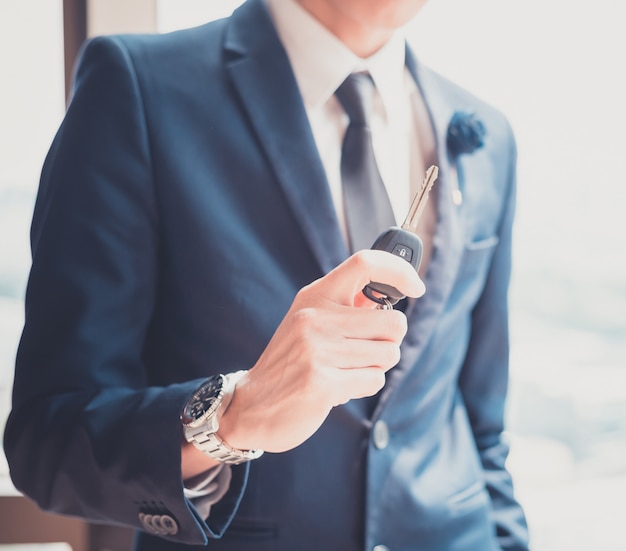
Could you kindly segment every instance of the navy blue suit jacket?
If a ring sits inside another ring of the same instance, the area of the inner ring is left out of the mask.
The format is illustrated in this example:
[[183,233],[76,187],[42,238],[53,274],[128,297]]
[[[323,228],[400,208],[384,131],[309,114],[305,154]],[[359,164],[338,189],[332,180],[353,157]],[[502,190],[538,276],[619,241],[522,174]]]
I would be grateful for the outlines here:
[[[508,361],[507,302],[514,195],[515,145],[509,125],[501,114],[410,58],[408,63],[428,106],[438,147],[438,225],[423,298],[408,303],[409,331],[403,344],[401,363],[392,370],[372,416],[358,400],[334,409],[316,435],[296,449],[234,468],[231,488],[205,522],[184,495],[180,472],[181,409],[188,395],[206,375],[251,368],[268,342],[299,288],[328,272],[347,256],[323,169],[290,65],[261,1],[249,0],[231,18],[167,35],[99,37],[85,47],[75,77],[75,93],[45,163],[32,226],[33,263],[26,298],[26,321],[17,359],[13,410],[4,436],[14,484],[46,509],[101,522],[141,527],[140,514],[165,513],[175,520],[177,533],[161,537],[140,532],[138,549],[173,550],[188,544],[206,544],[214,550],[315,550],[362,551],[380,543],[395,551],[526,550],[526,525],[504,465],[508,449],[502,437]],[[456,207],[451,200],[455,179],[446,145],[446,129],[455,110],[472,110],[486,127],[485,146],[454,161],[465,201]],[[378,430],[389,429],[388,445],[376,448],[372,429],[378,421]]]

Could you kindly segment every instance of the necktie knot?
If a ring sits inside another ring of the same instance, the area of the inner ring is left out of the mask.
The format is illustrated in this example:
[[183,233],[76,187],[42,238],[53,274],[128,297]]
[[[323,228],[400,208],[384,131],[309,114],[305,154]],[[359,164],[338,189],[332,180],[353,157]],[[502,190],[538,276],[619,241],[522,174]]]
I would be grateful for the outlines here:
[[369,117],[372,107],[375,88],[374,83],[369,73],[361,73],[351,73],[339,87],[336,92],[337,97],[349,118],[351,124],[358,124],[368,126]]

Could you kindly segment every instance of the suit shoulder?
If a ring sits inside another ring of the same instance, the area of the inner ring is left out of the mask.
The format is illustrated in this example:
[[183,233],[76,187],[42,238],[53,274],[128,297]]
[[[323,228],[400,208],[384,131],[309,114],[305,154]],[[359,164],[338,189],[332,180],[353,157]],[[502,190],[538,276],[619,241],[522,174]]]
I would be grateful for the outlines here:
[[85,59],[102,58],[120,55],[136,62],[144,62],[152,59],[166,62],[173,58],[177,59],[198,57],[216,50],[216,45],[222,42],[226,19],[214,21],[195,27],[163,33],[127,34],[116,34],[99,36],[88,39],[82,47],[79,56],[79,62]]
[[74,74],[74,88],[86,77],[94,74],[117,76],[121,74],[127,74],[131,80],[144,86],[152,87],[165,82],[183,82],[207,71],[211,67],[220,66],[225,20],[217,20],[197,27],[160,34],[125,34],[105,35],[92,38],[85,42],[78,56]]

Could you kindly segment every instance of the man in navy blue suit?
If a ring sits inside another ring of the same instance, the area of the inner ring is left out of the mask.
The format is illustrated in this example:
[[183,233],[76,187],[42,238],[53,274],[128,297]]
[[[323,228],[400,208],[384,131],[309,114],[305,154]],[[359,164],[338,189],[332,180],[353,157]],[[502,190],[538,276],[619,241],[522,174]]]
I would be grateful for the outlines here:
[[[100,37],[85,45],[78,63],[72,100],[45,162],[31,230],[33,259],[26,300],[26,319],[17,357],[12,412],[4,435],[14,485],[47,510],[137,529],[136,549],[173,550],[201,544],[216,550],[458,551],[527,550],[527,526],[504,463],[508,454],[503,421],[508,375],[507,299],[515,192],[515,144],[509,124],[499,112],[419,63],[398,30],[419,11],[426,0],[247,0],[230,18],[171,34]],[[334,91],[354,72],[367,73],[374,85],[370,112],[373,150],[396,220],[401,221],[428,165],[439,165],[439,179],[417,227],[425,246],[419,276],[407,262],[384,251],[350,250],[341,173],[341,144],[349,121]],[[370,280],[391,284],[408,296],[400,309],[378,309],[360,291]]]

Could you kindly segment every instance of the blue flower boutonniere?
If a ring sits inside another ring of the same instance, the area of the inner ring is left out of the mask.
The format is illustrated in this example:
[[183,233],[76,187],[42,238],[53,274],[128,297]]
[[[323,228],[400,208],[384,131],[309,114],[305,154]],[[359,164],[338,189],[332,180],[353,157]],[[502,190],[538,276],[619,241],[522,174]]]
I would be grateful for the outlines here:
[[485,128],[482,122],[476,118],[474,113],[463,111],[456,111],[453,116],[448,127],[447,136],[447,143],[451,157],[456,157],[461,154],[467,154],[471,153],[484,145]]
[[466,111],[456,111],[453,115],[449,124],[447,132],[447,142],[448,150],[451,160],[452,188],[452,201],[456,206],[460,206],[463,201],[463,195],[459,183],[460,176],[457,172],[458,169],[456,160],[462,154],[470,154],[484,145],[484,139],[486,132],[483,123],[476,117],[474,113]]

